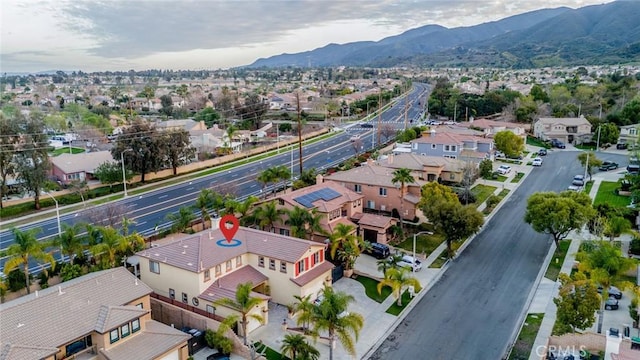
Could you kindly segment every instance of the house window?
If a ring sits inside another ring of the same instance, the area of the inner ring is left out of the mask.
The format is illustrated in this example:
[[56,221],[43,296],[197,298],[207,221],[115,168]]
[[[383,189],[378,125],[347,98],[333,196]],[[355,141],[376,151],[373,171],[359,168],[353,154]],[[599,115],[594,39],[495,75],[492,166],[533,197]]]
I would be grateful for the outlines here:
[[258,266],[260,267],[264,267],[264,257],[262,256],[260,256],[258,260]]
[[159,262],[150,260],[149,263],[150,268],[150,272],[158,274],[160,273]]
[[138,319],[136,319],[132,321],[131,325],[131,329],[134,333],[140,330],[140,320]]
[[143,303],[140,303],[136,304],[136,307],[140,309],[143,309]]
[[206,312],[210,314],[214,314],[215,312],[215,307],[211,305],[206,305]]
[[444,147],[444,151],[455,152],[457,150],[457,146],[455,145],[445,145]]
[[285,273],[287,272],[287,269],[286,262],[282,261],[280,263],[280,272]]
[[119,340],[119,333],[118,329],[114,329],[110,331],[110,343],[114,343]]
[[379,188],[379,195],[382,196],[387,196],[387,189],[385,188]]
[[276,263],[275,259],[269,259],[269,269],[271,270],[275,270],[275,263]]
[[175,290],[170,288],[169,291],[169,295],[170,299],[174,300],[175,298]]
[[436,149],[437,145],[435,144],[431,144],[431,149]]
[[282,199],[278,199],[279,206],[280,205],[284,206],[282,205],[284,205],[284,200]]
[[188,297],[187,293],[184,293],[183,291],[182,296],[182,302],[186,304],[187,302],[188,304]]
[[417,143],[413,143],[413,149],[416,150],[418,149],[418,144]]
[[320,262],[320,254],[321,253],[317,252],[313,254],[313,264],[316,264]]
[[289,229],[280,229],[279,231],[280,235],[289,236],[290,234],[290,233]]
[[451,173],[450,176],[450,180],[455,180],[456,177],[454,173]]
[[354,191],[358,193],[361,193],[362,189],[362,186],[359,184],[355,184],[354,187]]
[[635,128],[631,128],[630,130],[629,128],[629,134],[632,135],[636,135],[636,130]]
[[215,268],[215,273],[216,277],[220,276],[221,274],[221,265],[216,265]]
[[121,337],[124,338],[130,334],[130,330],[128,322],[127,324],[122,325],[120,328]]
[[238,267],[242,265],[242,258],[241,256],[237,256],[235,261],[236,263],[236,267]]
[[204,271],[204,280],[205,282],[210,280],[210,270],[208,269]]
[[371,200],[367,200],[367,204],[366,202],[367,208],[371,209],[375,209],[375,202]]
[[305,270],[304,261],[300,261],[297,263],[297,267],[298,273],[304,272],[303,271]]
[[229,260],[227,261],[226,262],[226,270],[227,272],[232,270],[232,262],[233,261]]
[[443,157],[445,158],[456,159],[456,156],[454,155],[444,155]]

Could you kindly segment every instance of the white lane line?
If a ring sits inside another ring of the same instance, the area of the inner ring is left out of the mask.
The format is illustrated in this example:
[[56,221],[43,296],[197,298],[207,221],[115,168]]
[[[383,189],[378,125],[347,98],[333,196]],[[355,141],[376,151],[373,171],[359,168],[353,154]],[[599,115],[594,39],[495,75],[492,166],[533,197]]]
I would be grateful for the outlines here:
[[157,198],[159,199],[163,199],[168,197],[168,195],[162,195]]

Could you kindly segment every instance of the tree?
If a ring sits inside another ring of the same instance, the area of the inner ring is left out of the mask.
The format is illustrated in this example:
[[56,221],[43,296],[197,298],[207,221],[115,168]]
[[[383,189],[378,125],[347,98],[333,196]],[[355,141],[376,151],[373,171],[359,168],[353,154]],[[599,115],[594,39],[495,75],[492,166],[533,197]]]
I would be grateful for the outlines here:
[[[145,177],[146,173],[159,170],[163,167],[166,156],[166,145],[163,141],[163,137],[159,135],[156,129],[142,120],[138,119],[118,137],[111,151],[113,158],[120,158],[122,154],[127,168],[141,174],[141,181],[145,183]],[[127,151],[131,149],[134,151]]]
[[355,227],[351,225],[341,223],[337,224],[332,234],[330,235],[331,247],[330,251],[331,257],[335,259],[337,254],[339,259],[343,262],[346,270],[352,270],[357,258],[363,249],[364,245],[364,240],[355,235]]
[[557,247],[560,240],[565,238],[572,231],[581,228],[591,220],[596,214],[591,204],[591,198],[585,192],[565,191],[561,193],[547,192],[540,192],[532,194],[527,201],[527,207],[525,215],[525,222],[531,225],[535,231],[548,234],[552,236]]
[[398,263],[401,261],[403,256],[400,254],[391,254],[390,256],[384,259],[377,260],[377,269],[383,274],[384,274],[390,269],[398,269],[399,267]]
[[276,181],[277,179],[277,175],[275,171],[275,168],[267,168],[259,173],[257,177],[257,181],[261,183],[262,183],[262,192],[265,199],[267,195],[265,190],[268,184]]
[[274,224],[280,222],[284,213],[285,213],[284,209],[278,208],[278,207],[275,201],[270,201],[254,208],[254,218],[256,219],[257,223],[263,231],[273,232],[274,228]]
[[601,123],[596,131],[593,136],[593,141],[598,143],[598,136],[599,138],[599,145],[606,144],[616,144],[620,135],[620,131],[618,127],[615,123]]
[[299,334],[286,334],[282,342],[281,349],[282,353],[289,355],[291,360],[317,360],[321,357],[319,351],[306,341],[306,339],[303,335]]
[[336,338],[338,339],[345,349],[350,355],[355,356],[355,343],[364,324],[364,320],[362,315],[351,312],[347,312],[349,304],[355,301],[354,297],[343,292],[337,292],[331,287],[325,286],[322,291],[322,299],[320,303],[313,308],[312,318],[313,328],[312,334],[316,340],[321,331],[327,331],[329,339],[329,360],[333,360],[333,350]]
[[[97,167],[93,175],[104,184],[108,184],[112,189],[113,184],[120,183],[123,181],[123,177],[122,168],[121,164],[114,162],[104,162]],[[130,169],[125,169],[125,180],[130,181],[133,177],[133,173]]]
[[604,235],[609,237],[611,242],[617,237],[618,237],[624,233],[628,233],[632,228],[630,221],[625,218],[621,216],[614,216],[609,218],[605,221]]
[[221,117],[219,113],[211,107],[207,107],[195,114],[194,119],[197,121],[204,121],[205,125],[209,128],[213,126],[214,124],[218,124]]
[[49,243],[38,240],[36,236],[42,230],[39,228],[35,228],[23,231],[14,228],[12,231],[14,236],[15,242],[3,251],[0,255],[8,257],[4,267],[4,274],[8,275],[14,270],[21,266],[26,279],[26,284],[27,294],[30,294],[30,287],[29,264],[30,259],[50,263],[52,270],[55,266],[55,261],[52,255],[45,251]]
[[325,234],[324,229],[320,226],[320,222],[322,215],[319,214],[315,208],[310,211],[296,206],[294,208],[287,210],[287,215],[288,217],[285,221],[285,225],[290,227],[291,236],[303,239],[311,239],[314,233]]
[[69,183],[68,188],[72,194],[75,194],[80,196],[84,207],[85,203],[85,194],[90,190],[86,180],[74,180]]
[[61,235],[54,240],[52,245],[60,248],[63,255],[67,257],[72,264],[76,256],[81,256],[85,248],[85,244],[83,240],[79,235],[80,229],[81,224],[72,224],[74,225],[63,224],[63,231]]
[[404,212],[404,197],[406,189],[405,186],[408,183],[415,183],[415,179],[411,174],[411,170],[407,168],[401,168],[395,170],[392,174],[393,176],[391,181],[395,185],[399,183],[400,185],[400,205],[401,209],[399,219],[400,217],[400,224],[402,233],[404,234],[404,226],[403,222]]
[[16,171],[18,174],[18,179],[22,181],[25,187],[30,191],[34,193],[34,202],[36,211],[40,209],[40,198],[41,192],[48,180],[51,166],[47,151],[48,147],[42,144],[48,144],[48,139],[44,129],[44,124],[41,119],[37,114],[32,113],[24,127],[24,133],[22,136],[22,143],[16,157]]
[[174,232],[181,232],[185,230],[194,221],[196,217],[191,208],[189,207],[181,207],[177,213],[171,213],[167,214],[166,219],[172,223],[171,230]]
[[211,218],[209,213],[209,209],[212,205],[214,200],[214,194],[212,190],[208,189],[202,189],[195,203],[195,207],[200,213],[201,220],[203,225],[203,230],[206,229],[206,222],[210,220]]
[[508,130],[504,130],[499,132],[495,134],[494,139],[495,144],[497,149],[502,152],[508,157],[516,157],[520,155],[524,149],[524,140],[523,138]]
[[600,301],[596,286],[580,271],[571,276],[561,272],[559,276],[560,285],[559,296],[553,299],[557,307],[557,317],[556,328],[560,335],[569,332],[575,333],[576,329],[583,330],[592,326],[595,320],[595,311],[599,309],[599,305]]
[[377,288],[379,294],[381,294],[384,287],[390,287],[393,295],[396,298],[398,306],[402,306],[402,294],[405,288],[412,285],[417,293],[422,289],[418,279],[409,275],[409,271],[404,268],[397,269],[395,268],[391,268],[386,270],[384,278],[378,283]]
[[[286,183],[291,177],[291,173],[290,168],[284,165],[281,165],[274,168],[273,167],[274,171],[275,181],[281,181],[283,190],[286,192]],[[274,191],[276,190],[274,187]]]
[[260,298],[251,296],[253,285],[249,281],[248,283],[238,284],[235,295],[235,299],[225,298],[220,299],[214,304],[225,306],[234,310],[240,313],[242,333],[244,345],[247,345],[247,328],[249,319],[254,319],[260,322],[264,322],[264,318],[260,315],[251,313],[254,309],[264,301]]
[[151,86],[145,86],[142,92],[141,91],[141,95],[147,99],[147,103],[150,103],[150,100],[154,98],[155,96],[155,88]]
[[8,189],[7,182],[7,178],[14,175],[16,166],[14,159],[20,140],[20,134],[19,121],[18,117],[21,112],[12,112],[16,115],[7,115],[3,112],[0,112],[0,134],[3,134],[0,137],[0,208],[3,208],[3,201]]
[[161,108],[160,112],[167,116],[171,116],[173,113],[173,102],[171,96],[167,95],[162,95],[160,98],[162,108]]
[[112,268],[116,266],[116,258],[119,250],[122,246],[122,240],[123,236],[117,232],[114,228],[108,226],[106,227],[99,227],[98,230],[100,233],[101,240],[95,245],[90,248],[91,253],[96,257],[100,259],[100,261],[105,268]]
[[166,150],[165,150],[168,163],[173,168],[173,175],[177,175],[177,167],[190,163],[193,159],[196,151],[194,147],[191,146],[191,142],[189,134],[186,130],[181,129],[179,130],[172,130],[162,133],[162,141]]
[[[589,180],[591,180],[593,170],[597,168],[602,165],[602,161],[596,157],[595,153],[591,152],[583,152],[578,155],[578,159],[582,167],[587,169],[587,172],[589,176]],[[586,163],[588,158],[588,164]]]
[[304,296],[294,295],[294,297],[296,300],[292,307],[294,312],[298,312],[299,315],[296,321],[297,325],[302,325],[306,333],[309,328],[309,324],[312,319],[312,315],[314,304],[310,299],[311,295]]
[[435,228],[444,234],[446,244],[449,258],[453,257],[455,253],[453,249],[453,243],[460,241],[475,233],[480,229],[484,222],[484,216],[474,207],[470,205],[464,206],[457,202],[443,202],[430,212],[429,220],[435,225]]
[[492,174],[493,170],[493,166],[492,161],[488,159],[483,159],[479,164],[479,172],[481,177],[484,178],[489,178]]

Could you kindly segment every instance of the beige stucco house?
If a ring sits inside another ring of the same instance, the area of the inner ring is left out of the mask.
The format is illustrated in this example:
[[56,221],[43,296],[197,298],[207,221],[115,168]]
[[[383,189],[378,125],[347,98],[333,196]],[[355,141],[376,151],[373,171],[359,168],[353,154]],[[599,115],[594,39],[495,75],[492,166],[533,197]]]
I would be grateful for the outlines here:
[[486,119],[475,119],[471,118],[468,122],[463,122],[459,123],[459,126],[468,127],[474,129],[478,129],[482,131],[486,137],[492,137],[496,134],[502,131],[510,131],[516,135],[526,140],[526,134],[530,127],[529,124],[516,123],[514,122],[498,121]]
[[52,176],[65,185],[75,181],[89,181],[95,179],[94,172],[102,164],[107,162],[111,163],[116,162],[109,151],[98,151],[96,152],[88,152],[77,154],[63,154],[49,158],[52,166],[51,171]]
[[591,141],[592,139],[591,129],[592,127],[588,120],[583,116],[576,118],[539,118],[534,125],[534,136],[543,140],[549,140],[556,139],[568,144],[579,144]]
[[394,170],[402,168],[410,169],[415,179],[429,181],[440,181],[450,183],[462,183],[464,170],[466,164],[464,160],[433,156],[424,156],[411,153],[403,153],[401,154],[391,154],[380,159],[377,163],[381,166],[393,169]]
[[[313,300],[324,285],[331,285],[331,271],[334,265],[325,260],[326,245],[245,227],[240,227],[229,244],[219,229],[209,230],[139,252],[140,279],[151,287],[161,300],[184,303],[207,313],[225,317],[231,314],[237,314],[233,309],[214,304],[218,300],[224,298],[234,299],[237,286],[251,281],[253,288],[253,296],[260,298],[264,301],[251,312],[259,314],[268,322],[268,300],[285,305],[294,301],[293,295],[304,296],[310,295]],[[248,325],[248,332],[262,325],[253,318]]]
[[638,143],[638,139],[640,134],[640,124],[632,124],[630,125],[621,126],[620,129],[619,143],[636,144]]
[[188,356],[187,340],[192,336],[151,319],[150,295],[153,290],[122,267],[121,267],[92,273],[19,298],[0,305],[0,358],[10,360],[80,358],[90,360],[144,360],[149,359],[186,360]]

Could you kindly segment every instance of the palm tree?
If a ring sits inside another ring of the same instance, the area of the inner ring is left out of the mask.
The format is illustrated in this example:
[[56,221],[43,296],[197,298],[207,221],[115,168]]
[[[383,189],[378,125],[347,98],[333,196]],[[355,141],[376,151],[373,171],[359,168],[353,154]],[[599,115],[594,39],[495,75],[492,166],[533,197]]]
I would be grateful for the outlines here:
[[337,338],[349,354],[355,356],[355,343],[364,324],[364,320],[361,314],[347,312],[348,305],[356,299],[354,297],[343,292],[337,292],[331,287],[325,286],[322,291],[322,300],[318,305],[313,308],[312,316],[313,330],[312,334],[316,340],[322,330],[328,332],[329,342],[329,359],[333,360],[333,349],[336,338]]
[[393,175],[392,182],[394,184],[400,183],[400,204],[401,209],[399,219],[400,217],[400,221],[401,231],[403,235],[404,233],[403,219],[404,213],[404,203],[405,183],[414,183],[415,181],[414,177],[411,174],[410,170],[406,168],[401,168],[396,170],[391,174]]
[[318,234],[324,236],[329,234],[323,229],[321,225],[321,221],[325,215],[318,213],[317,209],[313,208],[311,211],[308,211],[307,214],[306,239],[313,240],[314,234]]
[[5,261],[4,272],[6,276],[12,271],[22,265],[26,280],[27,295],[30,291],[29,260],[32,259],[50,263],[53,269],[55,266],[55,260],[52,255],[45,251],[50,244],[46,242],[37,241],[37,234],[42,231],[40,227],[22,231],[14,228],[12,231],[15,239],[15,242],[2,252],[2,256],[7,256],[9,260]]
[[274,224],[280,222],[283,215],[285,211],[277,206],[275,201],[269,201],[254,209],[254,217],[257,223],[263,231],[267,231],[272,232],[274,229]]
[[238,284],[235,295],[235,299],[225,298],[215,301],[216,306],[217,305],[225,306],[234,310],[241,314],[241,323],[244,345],[247,345],[247,326],[250,317],[260,322],[264,322],[264,318],[261,315],[249,313],[257,306],[264,301],[260,298],[251,296],[253,286],[251,282]]
[[[286,192],[286,181],[288,181],[291,177],[291,173],[290,169],[286,166],[282,165],[274,168],[273,169],[273,170],[276,182],[278,180],[283,182],[283,191]],[[274,190],[275,192],[275,188],[274,186]]]
[[308,211],[297,206],[296,205],[293,209],[287,210],[288,219],[285,220],[285,225],[290,226],[290,235],[302,239],[306,239],[307,232],[306,230],[307,224],[307,220],[309,217],[309,213]]
[[298,325],[302,325],[306,332],[308,330],[310,322],[312,318],[312,312],[314,305],[310,299],[311,295],[304,296],[294,295],[294,298],[298,301],[294,303],[293,308],[295,312],[299,312],[300,314],[296,322]]
[[632,228],[631,223],[625,218],[621,216],[613,216],[606,221],[605,225],[604,234],[609,236],[611,242],[617,237],[624,233],[628,233]]
[[402,294],[405,288],[412,285],[417,293],[421,290],[420,282],[415,277],[409,276],[408,270],[403,268],[398,269],[390,268],[385,273],[385,278],[380,281],[377,286],[378,293],[381,294],[383,288],[387,286],[391,288],[393,296],[396,298],[398,306],[402,306]]
[[282,342],[281,348],[282,354],[287,354],[293,360],[316,360],[320,358],[320,354],[319,351],[306,341],[306,339],[303,335],[299,334],[286,334]]
[[92,225],[94,224],[85,223],[84,225],[87,235],[87,244],[90,248],[91,247],[98,244],[100,242],[101,234],[99,228],[99,227]]
[[77,234],[80,230],[80,225],[78,224],[71,225],[63,224],[63,231],[61,235],[55,239],[52,245],[60,248],[63,255],[69,258],[70,262],[74,263],[73,262],[76,256],[82,254],[86,246],[82,238]]
[[385,259],[381,259],[377,261],[378,268],[377,266],[377,268],[381,273],[386,274],[387,270],[392,269],[397,269],[399,268],[398,264],[402,259],[402,255],[398,254],[393,254]]
[[99,230],[102,238],[100,242],[90,248],[91,253],[96,257],[99,257],[104,265],[106,260],[106,265],[110,268],[116,267],[116,256],[118,252],[122,247],[122,240],[123,236],[119,234],[116,230],[110,227],[100,227]]
[[122,235],[124,236],[128,236],[129,234],[129,226],[135,224],[136,224],[135,220],[130,219],[123,215],[121,225],[122,231]]
[[345,270],[351,270],[357,258],[361,253],[365,245],[363,240],[355,235],[355,227],[352,225],[341,224],[337,225],[333,233],[330,237],[331,245],[330,253],[331,257],[335,259],[337,254],[339,259],[345,264]]
[[181,232],[185,230],[195,219],[195,215],[190,207],[181,207],[177,213],[171,213],[167,214],[166,219],[173,223],[171,229],[174,232]]
[[265,199],[267,195],[265,191],[267,185],[270,183],[275,181],[277,176],[275,172],[275,168],[267,168],[259,173],[257,179],[258,182],[262,183],[262,193],[264,197]]
[[206,222],[211,219],[208,208],[212,205],[214,196],[212,190],[208,189],[202,189],[197,199],[196,200],[195,205],[196,209],[200,211],[201,215],[201,219],[203,226],[203,230],[206,229]]

